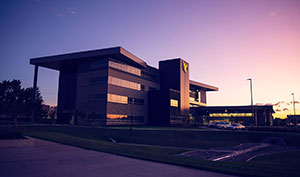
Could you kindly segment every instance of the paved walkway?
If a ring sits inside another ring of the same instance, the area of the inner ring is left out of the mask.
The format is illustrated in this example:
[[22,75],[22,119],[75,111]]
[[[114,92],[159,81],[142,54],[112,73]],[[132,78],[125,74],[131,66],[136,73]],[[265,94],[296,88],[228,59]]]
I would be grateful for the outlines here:
[[211,177],[230,177],[232,176],[212,172],[187,168],[171,165],[135,159],[94,151],[74,147],[41,140],[36,139],[32,139],[28,144],[24,143],[20,146],[13,145],[13,147],[8,147],[3,144],[8,142],[0,140],[0,161],[0,176],[3,177],[71,177],[192,177],[196,176]]

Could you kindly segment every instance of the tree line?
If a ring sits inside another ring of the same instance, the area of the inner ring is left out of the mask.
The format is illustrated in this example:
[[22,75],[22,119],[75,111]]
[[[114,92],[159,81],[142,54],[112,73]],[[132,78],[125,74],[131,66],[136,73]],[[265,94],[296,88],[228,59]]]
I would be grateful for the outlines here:
[[15,79],[11,81],[5,80],[0,83],[0,115],[2,115],[13,120],[14,124],[17,128],[17,120],[18,118],[22,118],[27,120],[31,120],[34,110],[37,116],[37,117],[45,113],[42,109],[43,101],[41,94],[38,88],[36,90],[36,98],[34,101],[34,89],[33,87],[23,88],[21,86],[21,81]]

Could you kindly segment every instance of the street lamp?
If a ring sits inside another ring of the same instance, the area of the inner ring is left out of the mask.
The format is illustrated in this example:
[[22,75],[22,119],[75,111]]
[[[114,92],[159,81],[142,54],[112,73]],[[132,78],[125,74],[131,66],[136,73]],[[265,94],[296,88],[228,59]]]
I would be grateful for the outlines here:
[[[250,78],[246,79],[250,81],[250,87],[251,101],[251,105],[252,119],[254,122],[253,109],[253,97],[252,84],[252,78]],[[257,127],[257,120],[255,120],[255,124]]]
[[294,93],[291,93],[291,94],[293,97],[293,103],[294,115],[295,125],[296,127],[296,115],[295,104],[295,100]]
[[134,104],[135,100],[133,97],[131,101],[132,101],[132,115],[131,124],[131,128],[129,129],[133,130],[133,126],[134,112]]

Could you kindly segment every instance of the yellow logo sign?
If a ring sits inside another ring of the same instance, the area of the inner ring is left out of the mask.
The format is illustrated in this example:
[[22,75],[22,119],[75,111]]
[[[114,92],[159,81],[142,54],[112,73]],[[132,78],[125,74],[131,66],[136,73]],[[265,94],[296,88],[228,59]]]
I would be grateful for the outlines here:
[[182,62],[182,68],[185,73],[188,71],[188,67],[187,62],[186,64],[183,60]]

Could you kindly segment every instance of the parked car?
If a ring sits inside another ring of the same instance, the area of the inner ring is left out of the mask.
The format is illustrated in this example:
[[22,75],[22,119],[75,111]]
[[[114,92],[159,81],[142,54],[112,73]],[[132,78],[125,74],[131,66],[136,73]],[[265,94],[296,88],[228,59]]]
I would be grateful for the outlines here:
[[216,128],[217,126],[220,122],[212,122],[208,124],[207,127],[210,128]]
[[226,129],[235,130],[240,130],[245,129],[245,126],[241,124],[237,123],[234,123],[230,124],[230,125],[226,127]]
[[230,123],[226,122],[220,122],[219,125],[218,123],[216,127],[220,129],[224,129],[230,125]]

